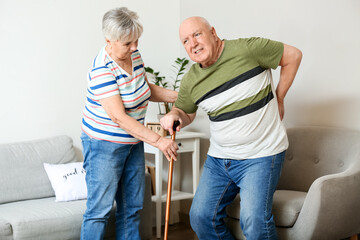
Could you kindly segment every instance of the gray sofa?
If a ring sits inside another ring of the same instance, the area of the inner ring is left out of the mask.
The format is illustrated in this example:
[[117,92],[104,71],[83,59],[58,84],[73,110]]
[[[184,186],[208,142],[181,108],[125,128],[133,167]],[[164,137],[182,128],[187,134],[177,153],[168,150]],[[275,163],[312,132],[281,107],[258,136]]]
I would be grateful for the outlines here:
[[[59,136],[46,139],[18,143],[4,144],[0,145],[0,240],[41,239],[79,239],[82,220],[86,207],[86,200],[80,200],[65,202],[55,202],[55,195],[47,175],[43,166],[44,162],[53,164],[68,163],[77,161],[74,150],[72,139],[66,136]],[[143,239],[150,239],[152,235],[151,212],[151,179],[149,174],[146,174],[146,189],[144,203],[144,208],[141,213],[141,223],[140,232]],[[110,217],[106,235],[106,239],[111,239],[115,238],[115,226],[114,207]]]
[[[274,195],[273,212],[279,239],[298,240],[335,240],[344,239],[352,236],[356,239],[356,234],[360,233],[360,132],[351,130],[325,127],[299,127],[288,129],[289,145],[278,187]],[[237,239],[244,239],[239,223],[240,199],[238,195],[236,199],[227,209],[229,227]]]

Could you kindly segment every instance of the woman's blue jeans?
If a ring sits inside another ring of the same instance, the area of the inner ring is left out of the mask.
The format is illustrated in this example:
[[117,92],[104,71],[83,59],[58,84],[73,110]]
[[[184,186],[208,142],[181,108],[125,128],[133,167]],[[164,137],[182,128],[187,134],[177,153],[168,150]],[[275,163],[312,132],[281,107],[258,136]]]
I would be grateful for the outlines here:
[[208,156],[206,160],[201,178],[190,211],[190,220],[192,228],[196,233],[200,240],[225,239],[234,239],[225,224],[224,220],[227,216],[225,209],[234,199],[237,194],[240,193],[240,225],[247,240],[256,240],[277,239],[277,235],[272,213],[272,209],[273,195],[279,180],[285,153],[285,152],[276,155],[254,159],[238,160],[221,159]]
[[84,163],[84,167],[86,171],[86,180],[88,193],[87,204],[87,208],[83,218],[81,233],[81,239],[86,240],[94,240],[103,239],[109,216],[115,200],[116,202],[116,239],[140,239],[139,230],[139,224],[140,220],[139,211],[143,206],[145,182],[144,149],[143,142],[134,145],[114,143],[90,138],[83,133],[81,137],[83,147]]

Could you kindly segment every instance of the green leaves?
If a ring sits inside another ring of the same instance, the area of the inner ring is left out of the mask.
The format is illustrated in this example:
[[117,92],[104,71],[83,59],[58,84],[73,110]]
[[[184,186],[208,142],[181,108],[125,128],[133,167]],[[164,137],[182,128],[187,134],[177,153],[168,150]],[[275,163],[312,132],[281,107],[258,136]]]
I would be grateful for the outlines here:
[[180,76],[185,74],[186,66],[189,62],[190,61],[185,58],[177,58],[175,61],[175,65],[172,65],[173,69],[171,70],[175,73],[176,77],[171,77],[174,79],[173,90],[177,90],[179,88],[181,79]]
[[164,88],[167,88],[168,83],[165,81],[165,77],[163,76],[159,76],[160,72],[156,72],[150,67],[145,67],[145,71],[154,75],[154,84],[158,86],[160,86]]

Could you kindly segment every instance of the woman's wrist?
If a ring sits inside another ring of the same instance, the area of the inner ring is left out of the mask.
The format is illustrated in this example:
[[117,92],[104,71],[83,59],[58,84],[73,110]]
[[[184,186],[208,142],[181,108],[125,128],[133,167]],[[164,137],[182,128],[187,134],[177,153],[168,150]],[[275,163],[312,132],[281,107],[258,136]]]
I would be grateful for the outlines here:
[[176,101],[178,96],[178,92],[174,91],[173,91],[171,95],[171,102],[174,103],[176,102],[174,101]]
[[158,137],[156,141],[155,142],[154,146],[158,148],[159,148],[161,140],[162,140],[162,138],[159,134]]

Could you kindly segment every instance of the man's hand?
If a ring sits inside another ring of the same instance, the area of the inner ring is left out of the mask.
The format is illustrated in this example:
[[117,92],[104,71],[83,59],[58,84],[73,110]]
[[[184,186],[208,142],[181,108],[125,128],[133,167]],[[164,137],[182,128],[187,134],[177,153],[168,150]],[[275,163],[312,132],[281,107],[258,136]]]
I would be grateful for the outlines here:
[[284,51],[279,65],[281,66],[280,75],[280,79],[276,89],[277,100],[278,104],[279,112],[281,120],[283,119],[284,115],[284,99],[289,89],[293,82],[302,59],[302,52],[298,49],[292,46],[284,44]]
[[172,135],[174,134],[173,127],[175,121],[179,121],[181,123],[176,127],[176,131],[180,131],[180,130],[182,126],[182,121],[178,115],[174,112],[172,111],[160,119],[160,123],[162,127],[170,133],[170,135]]
[[182,110],[174,106],[171,111],[162,118],[160,119],[160,123],[163,128],[168,131],[171,135],[173,134],[173,130],[172,128],[175,121],[179,121],[180,123],[178,127],[177,126],[176,131],[180,131],[180,129],[188,125],[193,121],[196,116],[196,112],[188,114],[186,113]]
[[278,102],[278,108],[281,121],[282,119],[283,121],[284,114],[285,110],[284,112],[284,103],[279,101]]

